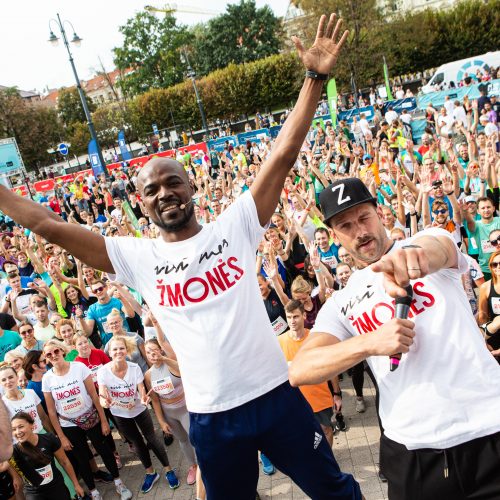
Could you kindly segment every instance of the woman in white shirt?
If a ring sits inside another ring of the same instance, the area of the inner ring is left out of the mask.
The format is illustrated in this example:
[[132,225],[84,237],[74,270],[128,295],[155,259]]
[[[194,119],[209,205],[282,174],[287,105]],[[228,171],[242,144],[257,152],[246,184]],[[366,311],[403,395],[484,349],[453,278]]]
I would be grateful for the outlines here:
[[170,357],[164,357],[158,339],[149,339],[145,344],[147,357],[152,366],[146,373],[144,377],[147,388],[152,388],[151,397],[152,405],[161,428],[166,433],[171,433],[178,439],[182,451],[190,466],[188,470],[187,483],[193,485],[196,481],[196,472],[197,468],[194,448],[189,441],[189,414],[187,410],[184,393],[177,360]]
[[[87,448],[87,437],[91,441],[95,449],[101,456],[106,467],[113,477],[117,492],[123,500],[128,500],[132,498],[132,494],[120,479],[116,462],[113,453],[106,442],[105,436],[110,433],[110,429],[97,395],[90,371],[84,364],[76,362],[68,362],[64,360],[66,346],[57,340],[49,340],[44,346],[44,353],[46,360],[52,364],[52,368],[43,376],[42,387],[51,423],[74,467],[77,466],[80,473],[91,493],[93,500],[102,499],[96,487],[87,454],[81,451]],[[71,453],[74,448],[75,452]]]
[[16,414],[20,412],[26,412],[33,418],[34,422],[33,431],[37,433],[43,432],[43,429],[50,432],[53,430],[49,419],[43,408],[40,399],[33,389],[19,389],[18,384],[18,376],[15,369],[7,365],[0,368],[0,383],[4,392],[2,398],[9,413],[11,418]]
[[126,360],[136,348],[132,340],[125,336],[112,336],[107,345],[112,362],[99,368],[97,375],[101,405],[109,408],[122,435],[126,437],[133,445],[135,450],[145,469],[146,473],[141,490],[142,493],[148,493],[161,476],[153,468],[150,454],[145,439],[164,467],[165,476],[171,489],[179,487],[179,482],[173,470],[170,466],[165,448],[155,433],[153,423],[147,407],[149,397],[145,390],[143,373],[138,365]]

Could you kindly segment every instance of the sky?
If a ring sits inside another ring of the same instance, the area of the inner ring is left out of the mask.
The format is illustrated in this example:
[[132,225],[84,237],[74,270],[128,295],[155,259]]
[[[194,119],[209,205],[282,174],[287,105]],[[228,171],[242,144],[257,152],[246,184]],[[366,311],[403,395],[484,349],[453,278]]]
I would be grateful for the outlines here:
[[[100,57],[106,70],[110,71],[114,68],[112,49],[122,44],[122,37],[118,29],[122,25],[145,5],[163,6],[168,2],[160,0],[88,0],[81,1],[69,0],[3,0],[1,7],[2,42],[0,44],[0,85],[15,86],[23,90],[37,90],[41,92],[46,88],[55,88],[74,85],[75,81],[64,45],[60,42],[59,46],[53,47],[48,41],[50,30],[48,21],[59,13],[63,20],[69,20],[73,25],[76,32],[83,40],[80,48],[72,47],[73,55],[80,79],[89,79],[100,67],[98,58]],[[179,0],[167,3],[206,9],[222,13],[228,3],[236,3],[228,0],[191,0],[184,2]],[[258,7],[269,4],[277,16],[284,16],[290,0],[255,0]],[[181,23],[189,25],[210,19],[211,15],[177,13],[176,17]],[[67,37],[71,39],[74,31],[66,24]],[[59,36],[56,25],[52,23],[55,34]]]

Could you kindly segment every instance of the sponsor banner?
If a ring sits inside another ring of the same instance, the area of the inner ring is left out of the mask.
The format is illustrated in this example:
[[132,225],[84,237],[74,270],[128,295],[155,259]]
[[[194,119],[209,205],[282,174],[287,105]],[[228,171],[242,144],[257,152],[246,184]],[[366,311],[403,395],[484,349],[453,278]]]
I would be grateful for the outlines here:
[[405,109],[410,113],[416,109],[417,109],[417,98],[413,97],[406,98],[397,100],[389,101],[384,102],[382,111],[384,116],[390,106],[399,114]]
[[276,125],[271,127],[270,126],[269,130],[271,138],[274,139],[278,136],[280,131],[282,127],[282,125]]
[[[238,145],[237,138],[236,136],[229,136],[225,137],[221,137],[217,139],[209,141],[208,141],[207,145],[209,150],[215,149],[216,151],[220,152],[224,151],[225,147],[225,143],[227,142],[234,147]],[[186,148],[179,148],[183,150]]]
[[444,105],[446,96],[449,96],[451,100],[459,100],[461,103],[466,95],[470,99],[478,99],[480,96],[480,88],[486,88],[489,96],[500,96],[500,78],[489,82],[484,82],[466,87],[460,87],[453,89],[425,94],[418,96],[417,101],[419,109],[425,109],[430,103],[435,107],[440,107]]
[[270,138],[271,136],[268,128],[264,128],[246,132],[237,135],[238,145],[245,145],[248,141],[259,144],[264,138]]

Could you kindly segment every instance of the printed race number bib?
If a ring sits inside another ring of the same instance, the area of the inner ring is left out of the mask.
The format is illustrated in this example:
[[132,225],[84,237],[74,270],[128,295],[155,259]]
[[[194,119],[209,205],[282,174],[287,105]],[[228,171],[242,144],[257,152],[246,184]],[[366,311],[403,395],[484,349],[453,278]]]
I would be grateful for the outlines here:
[[46,466],[41,468],[34,469],[42,476],[43,480],[41,484],[40,482],[40,486],[43,485],[50,483],[53,479],[53,471],[50,463]]
[[113,400],[112,405],[113,407],[121,409],[127,411],[132,411],[135,407],[135,399],[131,399],[129,400]]
[[99,366],[95,366],[89,367],[89,368],[91,372],[91,377],[93,382],[96,383],[97,383],[97,372],[100,367],[100,364]]
[[81,414],[84,407],[83,396],[77,395],[66,400],[62,402],[62,415],[76,415]]
[[279,335],[283,333],[288,327],[288,326],[285,320],[280,316],[272,322],[272,325],[275,335]]
[[153,390],[158,394],[163,396],[171,393],[174,391],[174,387],[170,376],[166,377],[152,382],[152,384]]
[[492,297],[491,302],[492,310],[495,315],[500,315],[500,298],[498,297]]

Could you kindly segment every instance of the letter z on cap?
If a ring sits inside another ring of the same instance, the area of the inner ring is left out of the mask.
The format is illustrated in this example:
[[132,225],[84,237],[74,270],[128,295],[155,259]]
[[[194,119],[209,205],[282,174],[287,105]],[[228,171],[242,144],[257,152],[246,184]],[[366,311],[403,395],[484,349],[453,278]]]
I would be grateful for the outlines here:
[[371,202],[376,206],[377,201],[371,194],[363,182],[357,178],[346,178],[336,181],[322,191],[319,196],[321,208],[325,218],[325,222],[334,216],[350,208],[365,202]]

